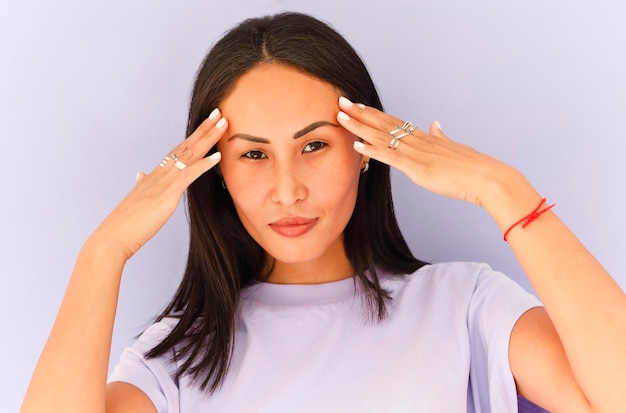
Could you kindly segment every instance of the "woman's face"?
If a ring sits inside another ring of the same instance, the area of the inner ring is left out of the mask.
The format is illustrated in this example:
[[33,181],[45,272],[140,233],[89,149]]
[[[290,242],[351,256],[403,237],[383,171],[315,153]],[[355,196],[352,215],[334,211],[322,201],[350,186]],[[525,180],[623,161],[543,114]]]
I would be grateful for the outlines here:
[[288,280],[278,273],[302,274],[304,268],[314,271],[348,271],[343,277],[352,276],[343,245],[343,231],[353,211],[356,199],[360,170],[364,164],[362,156],[353,150],[354,135],[338,125],[337,118],[339,93],[332,85],[287,66],[278,64],[266,64],[254,68],[238,80],[230,94],[222,101],[220,108],[229,125],[228,130],[218,144],[222,157],[220,167],[226,185],[242,223],[248,232],[275,261],[274,271],[270,277],[273,282],[315,282],[315,280]]

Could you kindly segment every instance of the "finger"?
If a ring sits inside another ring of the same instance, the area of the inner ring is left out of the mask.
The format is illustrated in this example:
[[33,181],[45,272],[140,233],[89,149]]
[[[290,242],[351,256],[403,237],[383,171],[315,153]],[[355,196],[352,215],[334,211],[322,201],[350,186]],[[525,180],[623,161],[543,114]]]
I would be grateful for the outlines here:
[[359,137],[369,144],[378,147],[385,147],[388,145],[391,136],[387,133],[369,126],[356,120],[351,118],[347,113],[340,111],[337,116],[337,120],[342,126],[355,135]]
[[356,140],[353,144],[354,150],[365,157],[371,159],[375,159],[378,161],[393,167],[399,168],[402,160],[397,151],[382,149],[382,148],[367,144]]
[[[215,137],[214,129],[220,129],[225,125],[219,109],[215,108],[211,113],[208,118],[203,121],[194,131],[190,136],[174,148],[170,153],[175,154],[178,159],[187,164],[193,163],[205,156],[211,147],[217,142],[210,138]],[[218,138],[221,137],[221,133]]]
[[[339,104],[341,109],[350,116],[356,120],[364,124],[373,128],[387,133],[395,129],[401,128],[405,121],[390,115],[375,108],[366,106],[362,104],[355,104],[343,96],[339,98]],[[415,128],[412,133],[417,136],[425,133],[417,128]]]
[[219,109],[215,108],[210,114],[192,133],[192,134],[185,140],[191,144],[195,143],[198,140],[203,136],[210,132],[210,131],[222,117]]
[[[352,118],[344,112],[340,111],[337,116],[339,123],[350,132],[360,137],[365,142],[378,149],[385,150],[391,149],[395,137],[399,136],[406,147],[407,146],[412,147],[417,145],[417,141],[416,136],[405,131],[401,131],[393,135],[388,132],[382,131],[364,124]],[[388,158],[394,159],[394,154]],[[423,137],[427,137],[429,136],[423,133]],[[396,144],[400,140],[395,140]]]
[[180,181],[184,188],[188,187],[192,183],[198,178],[213,167],[218,164],[221,159],[221,152],[215,152],[209,156],[201,159],[192,165],[186,168],[180,172]]
[[[166,162],[164,169],[168,170],[177,169],[186,169],[204,158],[209,151],[219,140],[227,129],[228,123],[225,118],[221,118],[216,122],[208,119],[186,140],[173,149],[171,153],[175,155],[175,159]],[[205,128],[206,124],[213,125],[211,128]],[[170,154],[169,158],[173,158]],[[177,164],[176,160],[180,161]]]
[[448,137],[444,134],[440,124],[436,119],[435,121],[431,123],[429,130],[429,134],[442,138],[446,138]]
[[[174,163],[174,169],[180,169],[179,173],[178,178],[178,182],[184,190],[194,181],[203,174],[215,166],[221,159],[221,152],[216,152],[208,156],[204,156],[219,140],[223,135],[229,124],[225,118],[221,117],[216,123],[213,119],[207,119],[191,136],[195,141],[184,142],[175,149],[180,151],[180,156],[179,160],[185,165],[182,169]],[[209,124],[214,123],[214,126],[207,130],[203,130],[205,122]],[[212,112],[212,116],[222,116],[216,108],[217,111]]]
[[136,175],[136,183],[138,183],[147,175],[143,172],[139,171]]

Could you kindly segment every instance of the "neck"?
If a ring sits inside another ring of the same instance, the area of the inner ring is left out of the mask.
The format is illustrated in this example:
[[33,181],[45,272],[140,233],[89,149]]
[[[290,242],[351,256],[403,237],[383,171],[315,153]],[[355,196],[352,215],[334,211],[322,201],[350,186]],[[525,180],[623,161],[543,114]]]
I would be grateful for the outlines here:
[[269,276],[265,281],[278,284],[318,284],[336,281],[352,277],[354,273],[346,254],[342,244],[341,247],[334,250],[327,251],[323,256],[310,261],[293,263],[279,261],[268,255],[267,264],[267,270],[271,271]]

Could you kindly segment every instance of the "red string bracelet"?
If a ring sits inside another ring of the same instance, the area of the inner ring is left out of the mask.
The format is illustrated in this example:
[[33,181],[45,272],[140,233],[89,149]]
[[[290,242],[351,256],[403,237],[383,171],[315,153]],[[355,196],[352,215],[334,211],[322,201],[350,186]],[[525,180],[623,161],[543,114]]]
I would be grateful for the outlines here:
[[510,226],[508,230],[504,234],[504,241],[507,242],[507,237],[511,230],[523,222],[522,228],[524,228],[531,223],[541,215],[546,212],[553,208],[556,204],[549,205],[545,208],[540,210],[542,205],[548,201],[544,197],[540,202],[538,206],[529,214]]

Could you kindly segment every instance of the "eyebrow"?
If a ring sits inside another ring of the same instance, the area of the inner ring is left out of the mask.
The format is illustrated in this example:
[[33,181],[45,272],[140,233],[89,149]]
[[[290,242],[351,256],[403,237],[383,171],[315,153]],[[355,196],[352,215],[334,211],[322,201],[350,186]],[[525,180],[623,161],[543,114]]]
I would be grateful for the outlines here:
[[[328,126],[339,127],[339,125],[331,122],[325,121],[317,121],[294,133],[293,138],[295,139],[299,138],[312,131],[320,127],[324,126]],[[255,136],[243,133],[238,133],[228,138],[227,142],[235,138],[247,140],[252,142],[261,143],[270,143],[270,139]]]

